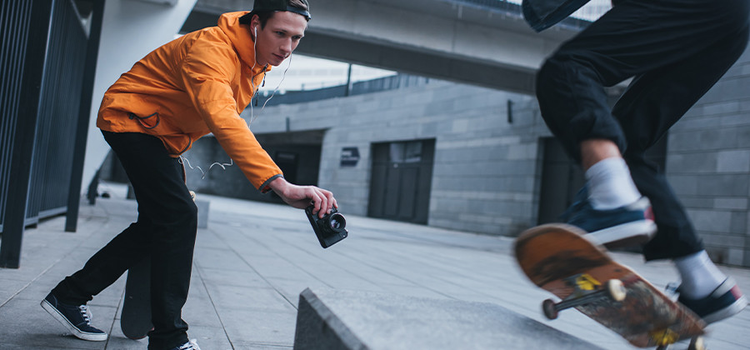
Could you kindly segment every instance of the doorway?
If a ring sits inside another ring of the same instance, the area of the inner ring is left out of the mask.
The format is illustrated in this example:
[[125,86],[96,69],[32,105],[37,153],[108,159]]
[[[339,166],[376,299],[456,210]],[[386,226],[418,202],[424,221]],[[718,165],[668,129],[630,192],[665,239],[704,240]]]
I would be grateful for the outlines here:
[[372,172],[368,212],[368,216],[378,218],[423,224],[427,224],[428,216],[432,173],[435,149],[435,139],[396,142],[378,143],[372,145]]

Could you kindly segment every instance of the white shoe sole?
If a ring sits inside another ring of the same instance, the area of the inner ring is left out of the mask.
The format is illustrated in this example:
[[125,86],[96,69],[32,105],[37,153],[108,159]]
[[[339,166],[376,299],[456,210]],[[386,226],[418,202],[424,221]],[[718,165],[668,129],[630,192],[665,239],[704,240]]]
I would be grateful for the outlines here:
[[[650,220],[642,220],[631,222],[615,226],[587,234],[585,237],[596,244],[603,245],[608,248],[613,247],[630,247],[644,244],[651,240],[655,234],[657,230],[656,224]],[[634,236],[633,232],[637,232]]]
[[108,338],[108,334],[104,333],[91,333],[82,331],[73,325],[53,306],[46,300],[43,300],[41,303],[42,308],[50,314],[54,318],[64,326],[76,337],[83,340],[92,341],[106,341]]
[[702,319],[708,324],[714,323],[728,318],[734,316],[740,312],[746,307],[748,303],[746,298],[744,295],[741,297],[731,305],[723,309],[712,314],[710,314]]

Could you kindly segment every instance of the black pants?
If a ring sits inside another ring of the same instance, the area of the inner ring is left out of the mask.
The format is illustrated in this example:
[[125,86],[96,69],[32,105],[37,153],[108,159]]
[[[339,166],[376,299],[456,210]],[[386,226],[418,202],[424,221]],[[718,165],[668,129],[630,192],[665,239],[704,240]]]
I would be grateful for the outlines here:
[[[590,139],[609,139],[617,144],[630,168],[633,179],[639,191],[651,200],[658,229],[657,236],[643,249],[647,260],[681,257],[704,249],[683,208],[668,184],[663,173],[643,159],[644,152],[658,141],[723,75],[744,51],[748,41],[748,14],[750,10],[749,0],[619,0],[614,8],[571,40],[565,43],[544,64],[537,77],[537,94],[543,118],[552,132],[561,142],[570,156],[580,161],[580,142]],[[617,84],[633,76],[633,81],[611,110],[603,87]]]
[[181,310],[187,298],[190,280],[194,247],[197,229],[197,209],[184,182],[183,168],[177,159],[170,157],[160,140],[152,136],[135,133],[117,133],[103,132],[105,138],[121,162],[132,184],[138,204],[138,219],[89,259],[82,269],[62,281],[52,292],[63,302],[79,305],[85,303],[114,282],[129,268],[147,256],[151,256],[151,294],[153,331],[149,335],[149,350],[160,350],[172,348],[188,341],[187,334],[188,325],[181,319]]

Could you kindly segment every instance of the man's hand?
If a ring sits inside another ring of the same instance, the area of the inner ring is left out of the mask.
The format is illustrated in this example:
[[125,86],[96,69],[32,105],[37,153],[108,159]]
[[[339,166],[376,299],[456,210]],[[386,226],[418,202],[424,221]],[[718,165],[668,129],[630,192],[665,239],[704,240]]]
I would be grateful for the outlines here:
[[269,183],[269,187],[278,195],[281,197],[284,202],[295,208],[304,209],[313,204],[314,206],[313,213],[317,214],[320,219],[330,212],[332,207],[338,208],[337,203],[331,192],[314,186],[301,186],[292,184],[288,182],[283,178],[280,177]]

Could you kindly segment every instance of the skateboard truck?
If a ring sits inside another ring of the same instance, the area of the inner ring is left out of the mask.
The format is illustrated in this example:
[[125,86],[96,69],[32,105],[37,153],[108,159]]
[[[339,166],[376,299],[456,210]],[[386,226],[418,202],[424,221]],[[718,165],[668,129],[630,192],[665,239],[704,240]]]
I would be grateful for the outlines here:
[[[596,281],[592,281],[586,278],[586,275],[575,276],[575,284],[578,292],[585,291],[589,292],[576,294],[570,298],[563,300],[557,304],[551,299],[547,299],[542,303],[542,307],[544,314],[548,319],[553,320],[557,318],[560,311],[571,308],[591,303],[602,298],[609,298],[615,301],[621,301],[625,299],[627,292],[621,280],[615,279],[609,280],[605,283],[604,288],[595,289],[598,284]],[[582,281],[585,289],[581,289]]]

